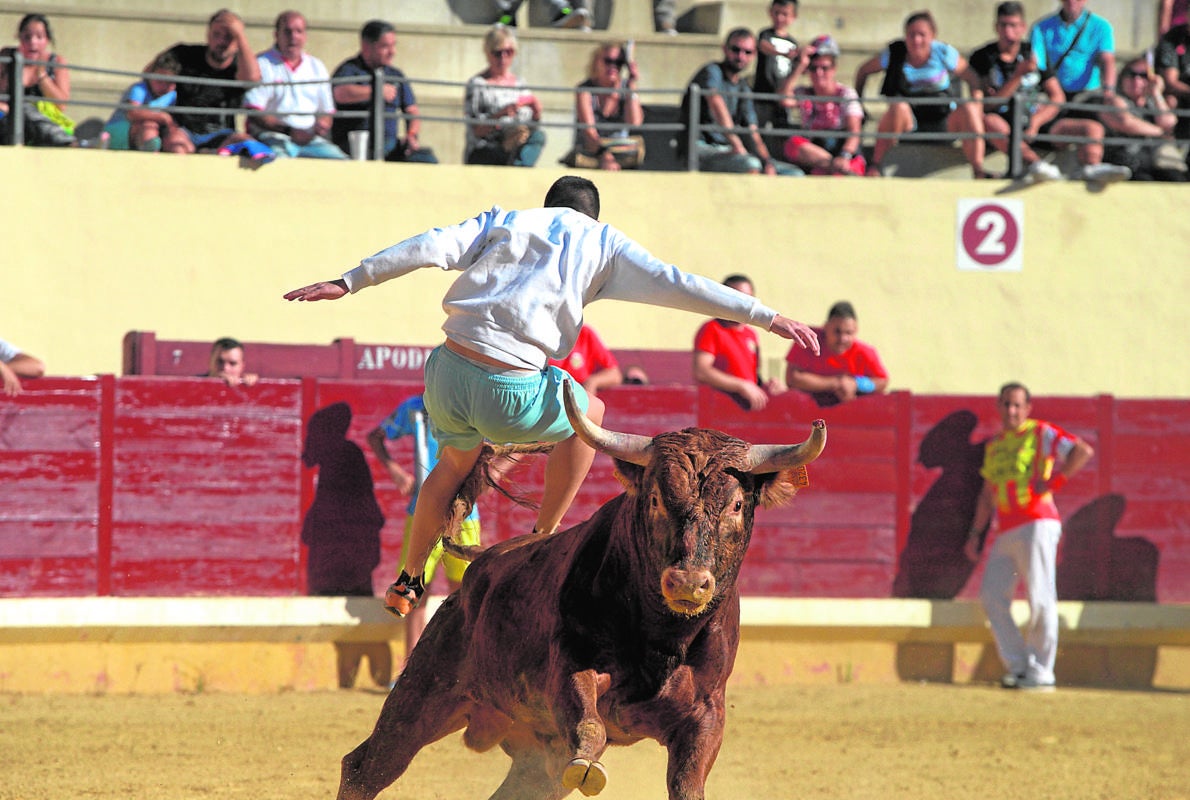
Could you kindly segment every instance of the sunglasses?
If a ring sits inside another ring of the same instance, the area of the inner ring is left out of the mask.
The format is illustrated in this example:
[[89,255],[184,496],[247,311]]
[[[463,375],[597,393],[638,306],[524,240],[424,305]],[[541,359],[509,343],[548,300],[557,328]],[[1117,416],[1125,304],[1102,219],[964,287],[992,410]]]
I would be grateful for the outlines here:
[[815,64],[808,67],[809,71],[814,72],[828,72],[835,68],[834,65],[828,64]]
[[602,60],[603,64],[607,66],[619,67],[624,65],[624,62],[622,58],[616,58],[604,57]]
[[498,49],[490,51],[491,55],[498,57],[502,57],[504,56],[511,57],[515,56],[516,52],[515,48],[505,48],[503,49]]
[[1129,77],[1139,79],[1148,79],[1148,74],[1143,71],[1135,71],[1129,70],[1124,73],[1125,77]]
[[743,55],[752,55],[755,51],[754,49],[744,48],[737,46],[730,46],[729,49],[732,53]]

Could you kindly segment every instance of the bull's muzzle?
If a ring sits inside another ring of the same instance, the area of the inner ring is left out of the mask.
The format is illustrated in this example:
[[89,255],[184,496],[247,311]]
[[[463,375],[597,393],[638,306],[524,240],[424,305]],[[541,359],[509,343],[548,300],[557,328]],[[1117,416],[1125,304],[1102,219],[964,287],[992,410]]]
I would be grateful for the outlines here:
[[715,577],[706,569],[686,570],[671,567],[664,571],[661,578],[661,592],[669,608],[677,613],[693,616],[703,612],[714,596],[716,584]]

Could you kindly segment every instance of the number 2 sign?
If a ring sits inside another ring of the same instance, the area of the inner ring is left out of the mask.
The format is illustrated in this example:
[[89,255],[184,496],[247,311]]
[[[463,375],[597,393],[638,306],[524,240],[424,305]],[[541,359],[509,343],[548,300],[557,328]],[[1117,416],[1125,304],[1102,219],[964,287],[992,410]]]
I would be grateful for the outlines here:
[[1022,253],[1024,228],[1023,201],[1017,200],[959,199],[957,207],[956,245],[956,261],[958,270],[992,272],[1021,271],[1023,263]]

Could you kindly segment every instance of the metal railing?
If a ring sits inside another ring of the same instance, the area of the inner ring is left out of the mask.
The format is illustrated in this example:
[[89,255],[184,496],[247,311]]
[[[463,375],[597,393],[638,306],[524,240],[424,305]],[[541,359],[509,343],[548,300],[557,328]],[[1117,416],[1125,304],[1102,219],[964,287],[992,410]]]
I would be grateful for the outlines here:
[[[884,137],[909,142],[948,144],[981,136],[988,142],[1007,138],[1008,175],[1015,177],[1024,172],[1021,151],[1027,119],[1025,112],[1027,104],[1049,104],[1049,100],[1019,93],[1007,100],[1000,98],[936,97],[912,98],[914,105],[956,105],[980,102],[986,107],[1009,105],[1009,134],[912,131],[900,133],[882,133],[873,129],[873,108],[907,100],[899,97],[867,97],[858,99],[865,111],[865,123],[860,132],[861,140],[867,146]],[[597,123],[593,126],[603,134],[630,128],[633,133],[669,133],[675,145],[683,137],[679,151],[685,151],[685,169],[698,171],[698,144],[705,132],[750,134],[750,128],[722,126],[699,122],[706,94],[697,84],[679,89],[636,89],[632,92],[642,97],[681,101],[688,93],[687,118],[672,122],[645,122],[631,127],[620,123]],[[383,131],[387,122],[394,119],[398,126],[410,116],[399,111],[386,112],[383,91],[385,83],[400,84],[401,80],[388,79],[381,68],[366,76],[331,78],[331,85],[370,82],[372,102],[367,111],[334,111],[334,118],[368,118],[371,131]],[[0,69],[7,70],[9,90],[0,99],[8,102],[12,145],[24,145],[25,88],[18,78],[26,65],[49,65],[49,62],[28,60],[15,48],[10,55],[0,57]],[[228,87],[246,90],[263,84],[240,81],[126,71],[72,64],[68,69],[88,74],[119,77],[135,81],[153,78],[175,82]],[[1137,142],[1135,137],[1106,136],[1101,140],[1051,134],[1038,134],[1032,142],[1045,146],[1079,145],[1097,141],[1105,145],[1124,145]],[[170,113],[244,117],[287,114],[246,108],[214,108],[169,106]],[[852,134],[846,131],[816,130],[795,126],[766,128],[760,132],[766,136],[798,136],[822,141]],[[418,120],[455,125],[500,124],[501,119],[419,113]],[[107,111],[139,109],[135,104],[72,97],[68,103],[72,106]],[[457,89],[461,98],[467,83],[434,79],[403,79],[413,86]],[[524,87],[538,96],[563,95],[572,99],[577,89],[572,86],[541,85]],[[589,126],[582,123],[539,120],[535,126],[570,131],[572,135]],[[384,160],[385,152],[384,136],[373,135],[368,143],[370,160]],[[1063,111],[1111,112],[1110,106],[1068,102],[1061,104]],[[754,100],[780,102],[781,94],[750,93]],[[594,94],[627,93],[627,89],[583,88]],[[813,101],[839,101],[838,97],[805,96],[798,99]],[[1190,109],[1172,109],[1180,120],[1190,116]],[[1179,145],[1190,144],[1190,140],[1176,140]]]

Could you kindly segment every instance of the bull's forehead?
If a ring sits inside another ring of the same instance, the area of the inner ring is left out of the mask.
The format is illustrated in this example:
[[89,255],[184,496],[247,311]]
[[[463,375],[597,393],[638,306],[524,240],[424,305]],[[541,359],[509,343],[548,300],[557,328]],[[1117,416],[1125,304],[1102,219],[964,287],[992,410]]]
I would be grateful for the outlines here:
[[749,444],[717,431],[705,429],[688,429],[683,431],[661,434],[653,439],[654,460],[653,464],[659,487],[668,498],[681,501],[702,500],[712,502],[721,495],[733,493],[738,484],[738,476],[747,469]]

